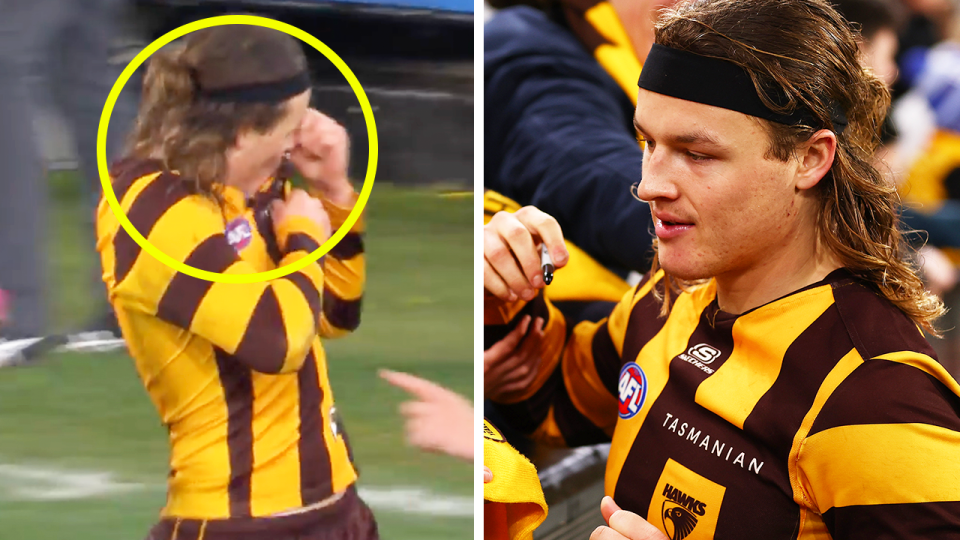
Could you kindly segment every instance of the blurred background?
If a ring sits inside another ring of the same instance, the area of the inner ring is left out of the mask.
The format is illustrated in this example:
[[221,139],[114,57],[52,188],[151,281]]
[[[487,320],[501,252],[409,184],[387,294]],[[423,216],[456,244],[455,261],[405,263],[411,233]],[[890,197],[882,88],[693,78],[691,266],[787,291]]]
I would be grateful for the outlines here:
[[[598,2],[563,0],[490,0],[484,3],[485,157],[484,186],[524,204],[534,204],[558,217],[566,237],[627,282],[633,282],[647,268],[624,262],[623,249],[613,250],[596,236],[599,222],[640,232],[647,228],[644,222],[601,203],[601,190],[611,189],[627,198],[626,189],[639,178],[641,153],[635,142],[631,122],[632,104],[591,53],[597,43],[611,44],[611,33],[590,35],[568,15],[593,7]],[[830,0],[861,32],[860,47],[864,64],[890,87],[893,99],[875,164],[901,192],[904,229],[919,254],[918,259],[927,288],[944,299],[950,312],[940,322],[943,338],[930,338],[942,364],[956,377],[960,377],[960,290],[957,286],[960,253],[960,0]],[[603,475],[609,444],[561,451],[515,438],[513,443],[537,465],[550,511],[547,519],[534,534],[538,539],[585,538],[602,522],[598,506],[603,493]],[[564,139],[576,159],[595,165],[567,174],[533,145],[521,149],[497,142],[507,139],[498,129],[511,134],[512,140],[525,140],[527,125],[511,119],[531,110],[529,117],[551,118],[549,126],[540,126],[556,139],[576,133],[577,143]],[[609,1],[626,29],[645,27],[652,44],[652,30],[659,8],[673,4],[674,0]],[[564,192],[578,192],[575,208],[603,208],[600,216],[577,213],[560,199]],[[536,28],[540,41],[550,38],[548,47],[516,30]],[[522,62],[545,66],[564,64],[564,69],[534,71]],[[591,155],[579,148],[600,140],[606,145]],[[647,51],[637,51],[641,65]],[[507,118],[502,111],[511,109],[513,117]],[[630,36],[636,48],[638,33]],[[523,89],[526,98],[514,98]]]
[[[38,0],[34,11],[15,23],[6,8],[0,28],[0,149],[5,168],[0,177],[0,298],[0,479],[0,537],[12,540],[54,539],[115,540],[144,537],[164,504],[168,451],[165,432],[150,403],[107,309],[91,231],[100,182],[90,163],[102,104],[120,71],[148,42],[185,23],[217,14],[244,12],[276,18],[309,32],[337,52],[362,83],[373,108],[379,137],[377,180],[367,208],[368,283],[360,329],[351,336],[327,343],[331,379],[361,474],[360,491],[375,512],[385,539],[471,538],[473,534],[472,468],[454,458],[424,454],[406,446],[398,406],[407,397],[378,378],[378,368],[412,372],[471,396],[473,376],[472,281],[462,279],[473,270],[473,0],[277,0],[231,1],[101,0],[86,2]],[[345,125],[352,138],[351,178],[364,178],[369,148],[358,101],[340,73],[319,53],[307,47],[315,82],[313,105]],[[107,152],[112,159],[122,152],[123,132],[135,116],[139,90],[137,74],[123,90],[111,120]],[[19,366],[8,362],[38,337],[54,335],[69,343]],[[30,262],[13,266],[9,254],[16,252]]]

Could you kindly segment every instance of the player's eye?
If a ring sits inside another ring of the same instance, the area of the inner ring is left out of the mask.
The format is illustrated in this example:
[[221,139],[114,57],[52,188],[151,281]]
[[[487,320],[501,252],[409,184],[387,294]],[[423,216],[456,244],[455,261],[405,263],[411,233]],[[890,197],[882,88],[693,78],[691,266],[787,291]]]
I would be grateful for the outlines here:
[[698,153],[687,150],[685,153],[686,156],[693,161],[697,162],[701,162],[708,161],[713,159],[713,157],[708,155]]

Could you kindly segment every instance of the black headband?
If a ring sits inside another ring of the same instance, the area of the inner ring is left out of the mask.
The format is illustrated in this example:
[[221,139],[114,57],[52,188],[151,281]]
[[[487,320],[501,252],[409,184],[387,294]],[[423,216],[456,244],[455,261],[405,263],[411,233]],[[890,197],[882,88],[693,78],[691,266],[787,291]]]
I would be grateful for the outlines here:
[[289,78],[276,81],[212,89],[204,89],[197,84],[197,91],[202,100],[220,102],[249,103],[280,103],[311,88],[311,82],[309,72],[305,70]]
[[[764,105],[747,71],[730,61],[708,57],[660,45],[654,44],[644,63],[638,83],[638,87],[660,94],[735,111],[783,124],[817,126],[822,123],[807,107],[798,107],[790,114],[779,113]],[[831,99],[831,118],[833,131],[840,134],[847,125],[847,119],[841,106]],[[774,103],[785,104],[789,103],[786,94],[779,87],[769,94]]]

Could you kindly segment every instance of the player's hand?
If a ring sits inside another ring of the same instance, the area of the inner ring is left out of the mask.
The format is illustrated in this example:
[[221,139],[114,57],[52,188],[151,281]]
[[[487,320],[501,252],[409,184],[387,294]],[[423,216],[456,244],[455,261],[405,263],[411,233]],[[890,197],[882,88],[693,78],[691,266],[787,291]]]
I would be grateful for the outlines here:
[[537,289],[545,287],[542,274],[540,252],[537,246],[541,242],[546,245],[556,268],[562,268],[567,262],[569,257],[560,227],[554,218],[532,206],[527,206],[514,213],[498,212],[484,228],[483,242],[484,258],[484,286],[486,292],[506,301],[515,301],[518,297],[528,301],[535,298]]
[[607,496],[601,500],[601,513],[609,526],[601,526],[594,530],[589,540],[670,540],[665,534],[638,515],[621,509],[616,504],[611,497]]
[[471,403],[461,396],[434,383],[409,374],[382,370],[380,376],[391,384],[408,392],[418,400],[401,404],[400,412],[406,417],[406,431],[408,443],[424,450],[443,453],[468,460],[472,460],[474,456],[473,434],[474,412]]
[[492,481],[493,477],[492,472],[488,467],[484,466],[484,471],[483,475],[484,483],[488,483]]
[[309,184],[331,202],[340,206],[349,206],[352,202],[354,190],[347,176],[349,160],[349,138],[345,128],[330,117],[314,109],[309,108],[301,124],[294,149],[290,153],[290,160]]
[[502,402],[510,402],[513,395],[528,388],[538,374],[541,363],[540,349],[544,335],[543,331],[544,319],[538,318],[533,323],[533,331],[528,334],[532,318],[527,314],[510,333],[484,352],[484,395],[486,399]]
[[324,237],[315,239],[319,242],[325,242],[331,234],[331,226],[330,219],[320,200],[311,197],[307,192],[300,189],[293,189],[285,201],[277,200],[272,203],[270,209],[275,229],[279,227],[286,220],[295,216],[307,218],[317,224],[324,232]]

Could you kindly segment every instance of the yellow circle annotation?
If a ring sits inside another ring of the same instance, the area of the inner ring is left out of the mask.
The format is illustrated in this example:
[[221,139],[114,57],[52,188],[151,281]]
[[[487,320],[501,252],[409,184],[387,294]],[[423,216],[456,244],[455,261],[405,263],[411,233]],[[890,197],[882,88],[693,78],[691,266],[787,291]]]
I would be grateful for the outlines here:
[[[253,283],[277,279],[299,270],[318,260],[343,239],[360,217],[369,198],[375,177],[378,154],[378,140],[372,108],[365,92],[353,72],[337,54],[322,42],[308,33],[288,24],[267,18],[249,15],[227,15],[207,18],[184,25],[165,34],[143,49],[125,68],[111,90],[103,109],[97,135],[96,157],[105,199],[122,227],[142,249],[176,271],[196,278],[219,283]],[[344,76],[357,96],[365,121],[369,142],[369,155],[365,179],[356,204],[341,227],[315,251],[293,263],[268,271],[250,274],[228,274],[208,271],[192,267],[167,255],[155,247],[134,228],[121,207],[111,184],[105,149],[109,120],[120,92],[135,70],[155,52],[168,43],[193,31],[227,24],[245,24],[265,27],[284,32],[305,42],[320,52],[337,67]]]

